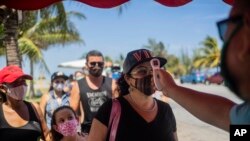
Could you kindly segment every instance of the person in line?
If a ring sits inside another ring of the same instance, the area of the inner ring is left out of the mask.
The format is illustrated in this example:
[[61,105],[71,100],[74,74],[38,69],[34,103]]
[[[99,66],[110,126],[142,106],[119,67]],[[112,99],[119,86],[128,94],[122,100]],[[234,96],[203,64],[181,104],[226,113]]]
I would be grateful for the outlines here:
[[48,128],[51,129],[51,120],[54,110],[61,106],[65,105],[69,105],[69,94],[63,91],[65,83],[65,82],[68,78],[69,77],[62,72],[61,71],[55,72],[54,72],[51,77],[51,82],[49,90],[49,92],[43,95],[40,102],[40,107],[44,116],[45,117]]
[[84,73],[82,72],[84,71],[78,71],[80,70],[76,71],[75,70],[74,74],[75,75],[71,74],[65,84],[64,91],[70,94],[71,91],[74,84],[78,82],[76,81],[79,80],[85,77]]
[[47,127],[40,108],[38,104],[28,102],[24,100],[27,91],[27,87],[26,80],[32,80],[32,76],[23,73],[23,70],[19,66],[11,65],[3,68],[0,72],[0,90],[3,94],[3,101],[0,105],[0,139],[4,141],[8,140],[23,141],[36,141],[41,139],[44,140],[49,140],[49,131]]
[[86,141],[86,137],[85,137],[81,134],[78,133],[78,127],[80,123],[78,118],[76,114],[73,109],[69,106],[65,106],[67,105],[59,107],[53,112],[51,124],[52,130],[51,128],[52,141]]
[[[129,52],[126,57],[123,66],[123,72],[120,78],[117,83],[120,96],[117,98],[121,106],[121,113],[115,141],[178,141],[177,134],[176,122],[175,117],[169,104],[156,99],[152,97],[152,95],[156,89],[153,79],[152,73],[152,68],[150,64],[150,59],[156,58],[160,60],[161,67],[168,61],[163,58],[157,57],[153,57],[150,51],[145,49],[140,49]],[[109,141],[110,128],[108,127],[109,121],[112,105],[112,100],[106,101],[106,103],[102,105],[94,119],[92,125],[90,133],[87,141]]]
[[70,96],[70,104],[73,109],[74,109],[76,113],[79,109],[79,105],[81,104],[83,113],[83,122],[81,125],[82,131],[85,133],[89,133],[93,118],[101,105],[109,99],[116,96],[115,95],[115,90],[116,86],[115,81],[108,77],[102,76],[102,74],[104,66],[104,58],[101,52],[100,52],[96,50],[91,50],[93,51],[88,52],[86,58],[86,68],[88,69],[89,73],[84,78],[79,80],[73,85],[72,90]]
[[85,75],[83,71],[75,71],[74,76],[75,80],[79,80],[85,77]]
[[179,86],[175,83],[173,79],[167,71],[161,70],[157,70],[161,84],[163,85],[163,93],[167,96],[171,98],[182,106],[199,119],[224,130],[229,131],[230,124],[233,125],[250,125],[250,72],[249,74],[250,66],[250,0],[235,0],[229,16],[230,17],[217,23],[218,27],[220,36],[224,42],[224,45],[222,49],[221,68],[221,72],[224,78],[226,86],[240,98],[243,100],[243,103],[237,104],[223,97],[217,96],[215,95],[197,91]]

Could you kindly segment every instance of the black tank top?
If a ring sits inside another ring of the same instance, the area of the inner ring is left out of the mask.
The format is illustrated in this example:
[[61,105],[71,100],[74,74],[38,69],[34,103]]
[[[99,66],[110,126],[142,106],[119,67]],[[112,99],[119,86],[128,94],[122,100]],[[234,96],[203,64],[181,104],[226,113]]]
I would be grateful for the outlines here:
[[103,77],[103,82],[100,88],[99,88],[95,90],[91,89],[87,83],[86,78],[80,79],[78,82],[79,87],[80,91],[80,100],[81,100],[84,111],[84,121],[82,125],[82,128],[84,132],[90,132],[88,131],[91,125],[92,121],[98,110],[101,105],[109,99],[113,98],[112,97],[112,79],[107,77]]
[[30,120],[26,125],[19,127],[13,127],[6,122],[5,117],[4,117],[2,104],[0,104],[0,140],[3,141],[38,141],[41,137],[42,135],[40,123],[35,113],[35,112],[30,103],[29,103],[25,101],[24,102],[27,106],[29,114],[29,118]]

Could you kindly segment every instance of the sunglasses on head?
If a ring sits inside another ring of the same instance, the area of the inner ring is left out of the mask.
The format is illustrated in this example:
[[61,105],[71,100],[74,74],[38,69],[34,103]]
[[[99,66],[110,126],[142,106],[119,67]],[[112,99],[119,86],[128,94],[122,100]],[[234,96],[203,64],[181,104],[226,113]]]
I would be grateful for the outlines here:
[[104,62],[89,62],[89,63],[91,67],[95,67],[97,64],[99,67],[103,67],[104,66]]

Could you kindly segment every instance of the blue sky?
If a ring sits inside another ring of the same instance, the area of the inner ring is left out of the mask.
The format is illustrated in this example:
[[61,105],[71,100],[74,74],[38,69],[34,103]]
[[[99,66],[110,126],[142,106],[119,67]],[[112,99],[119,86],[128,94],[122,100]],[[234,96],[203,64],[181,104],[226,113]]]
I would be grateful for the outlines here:
[[[100,50],[105,55],[111,56],[114,59],[118,59],[120,54],[126,55],[126,53],[132,50],[140,48],[147,44],[149,38],[153,38],[157,41],[162,41],[167,48],[168,52],[177,56],[180,55],[181,48],[184,48],[187,52],[191,54],[194,48],[199,47],[201,41],[205,39],[207,35],[217,38],[220,46],[222,44],[218,36],[216,21],[226,18],[231,7],[223,2],[222,0],[194,0],[190,3],[181,7],[173,8],[164,6],[152,0],[131,0],[126,7],[121,15],[118,14],[118,10],[116,8],[108,9],[104,9],[94,8],[78,2],[65,2],[67,9],[82,12],[88,18],[85,20],[72,19],[80,33],[81,37],[85,42],[85,44],[73,44],[62,47],[63,46],[55,46],[46,51],[42,52],[51,72],[52,73],[59,70],[63,71],[67,74],[73,73],[76,69],[68,69],[58,68],[57,65],[63,62],[75,60],[79,59],[82,55],[90,50],[95,49]],[[24,59],[24,66],[25,72],[29,73],[29,65],[28,61]],[[5,57],[0,57],[0,66],[1,68],[6,65]],[[37,77],[39,73],[38,65],[35,69],[35,77]]]

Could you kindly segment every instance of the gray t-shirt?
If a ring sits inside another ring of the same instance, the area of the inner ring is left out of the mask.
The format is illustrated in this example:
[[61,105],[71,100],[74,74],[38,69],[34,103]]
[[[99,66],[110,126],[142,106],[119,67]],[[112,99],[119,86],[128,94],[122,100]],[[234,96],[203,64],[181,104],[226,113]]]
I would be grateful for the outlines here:
[[244,103],[237,105],[233,106],[230,112],[230,116],[231,124],[234,125],[250,125],[250,103],[248,102],[244,102]]

